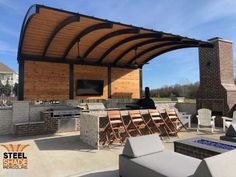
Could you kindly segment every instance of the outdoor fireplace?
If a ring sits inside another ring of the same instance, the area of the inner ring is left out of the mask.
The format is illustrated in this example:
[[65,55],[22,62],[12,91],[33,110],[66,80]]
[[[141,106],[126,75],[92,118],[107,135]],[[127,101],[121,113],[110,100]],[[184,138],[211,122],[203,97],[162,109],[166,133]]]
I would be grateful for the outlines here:
[[215,46],[212,48],[199,48],[200,77],[200,84],[197,96],[197,109],[204,108],[211,109],[214,115],[227,115],[232,108],[236,102],[236,87],[234,83],[233,57],[232,46],[232,42],[230,41],[224,40],[220,38],[215,38],[208,40]]

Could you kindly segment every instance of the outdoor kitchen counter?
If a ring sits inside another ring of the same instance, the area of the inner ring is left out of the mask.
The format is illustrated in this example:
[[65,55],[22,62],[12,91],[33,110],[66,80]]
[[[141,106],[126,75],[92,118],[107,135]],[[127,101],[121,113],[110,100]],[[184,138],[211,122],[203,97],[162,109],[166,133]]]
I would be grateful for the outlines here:
[[[81,113],[80,118],[80,139],[85,143],[96,149],[99,149],[99,141],[100,119],[103,118],[107,117],[107,112],[105,111],[96,111],[87,113],[85,112]],[[122,116],[128,116],[128,111],[126,110],[122,110],[121,113]],[[141,110],[139,111],[143,114],[147,114],[149,112],[146,110]]]

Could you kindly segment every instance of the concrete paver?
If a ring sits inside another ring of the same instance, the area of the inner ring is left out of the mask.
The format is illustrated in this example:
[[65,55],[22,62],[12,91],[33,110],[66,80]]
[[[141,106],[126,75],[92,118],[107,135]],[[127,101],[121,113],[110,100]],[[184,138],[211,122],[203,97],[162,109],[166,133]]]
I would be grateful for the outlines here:
[[[27,144],[31,145],[24,150],[28,158],[28,169],[2,169],[2,164],[3,154],[6,150],[2,147],[0,147],[0,176],[9,177],[56,177],[73,177],[77,176],[90,177],[114,177],[118,176],[118,156],[122,151],[123,147],[119,146],[115,146],[110,149],[108,148],[104,148],[100,150],[95,150],[91,148],[85,144],[81,142],[78,131],[77,133],[73,132],[74,133],[64,133],[48,136],[19,137],[9,136],[0,136],[0,144]],[[174,137],[170,139],[166,139],[163,141],[166,148],[172,150],[173,150],[173,141],[180,139],[184,139],[199,136],[214,138],[218,139],[223,133],[220,131],[213,134],[206,132],[198,134],[193,130],[189,132],[184,131],[179,133],[179,138]]]

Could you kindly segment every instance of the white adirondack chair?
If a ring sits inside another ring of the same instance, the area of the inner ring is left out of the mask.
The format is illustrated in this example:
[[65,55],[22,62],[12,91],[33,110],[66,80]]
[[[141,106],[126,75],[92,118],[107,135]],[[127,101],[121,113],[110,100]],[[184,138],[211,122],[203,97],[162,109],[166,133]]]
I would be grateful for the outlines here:
[[212,134],[214,132],[215,128],[215,116],[212,116],[212,111],[208,109],[203,108],[198,110],[198,116],[197,114],[198,121],[197,132],[199,132],[200,126],[211,127]]
[[223,121],[223,129],[224,133],[225,131],[226,126],[228,129],[231,124],[235,124],[236,122],[236,111],[234,111],[233,114],[233,118],[226,117],[222,117]]

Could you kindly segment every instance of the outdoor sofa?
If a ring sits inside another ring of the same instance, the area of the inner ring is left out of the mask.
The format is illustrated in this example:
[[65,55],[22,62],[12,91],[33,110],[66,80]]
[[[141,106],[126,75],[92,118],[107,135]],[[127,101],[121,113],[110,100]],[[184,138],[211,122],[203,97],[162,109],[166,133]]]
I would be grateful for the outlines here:
[[128,139],[125,145],[123,152],[119,157],[119,175],[122,177],[235,177],[236,175],[235,171],[236,157],[236,150],[234,150],[218,155],[201,160],[191,157],[184,155],[165,149],[158,135],[153,133],[152,135],[148,135],[136,137],[132,137]]

